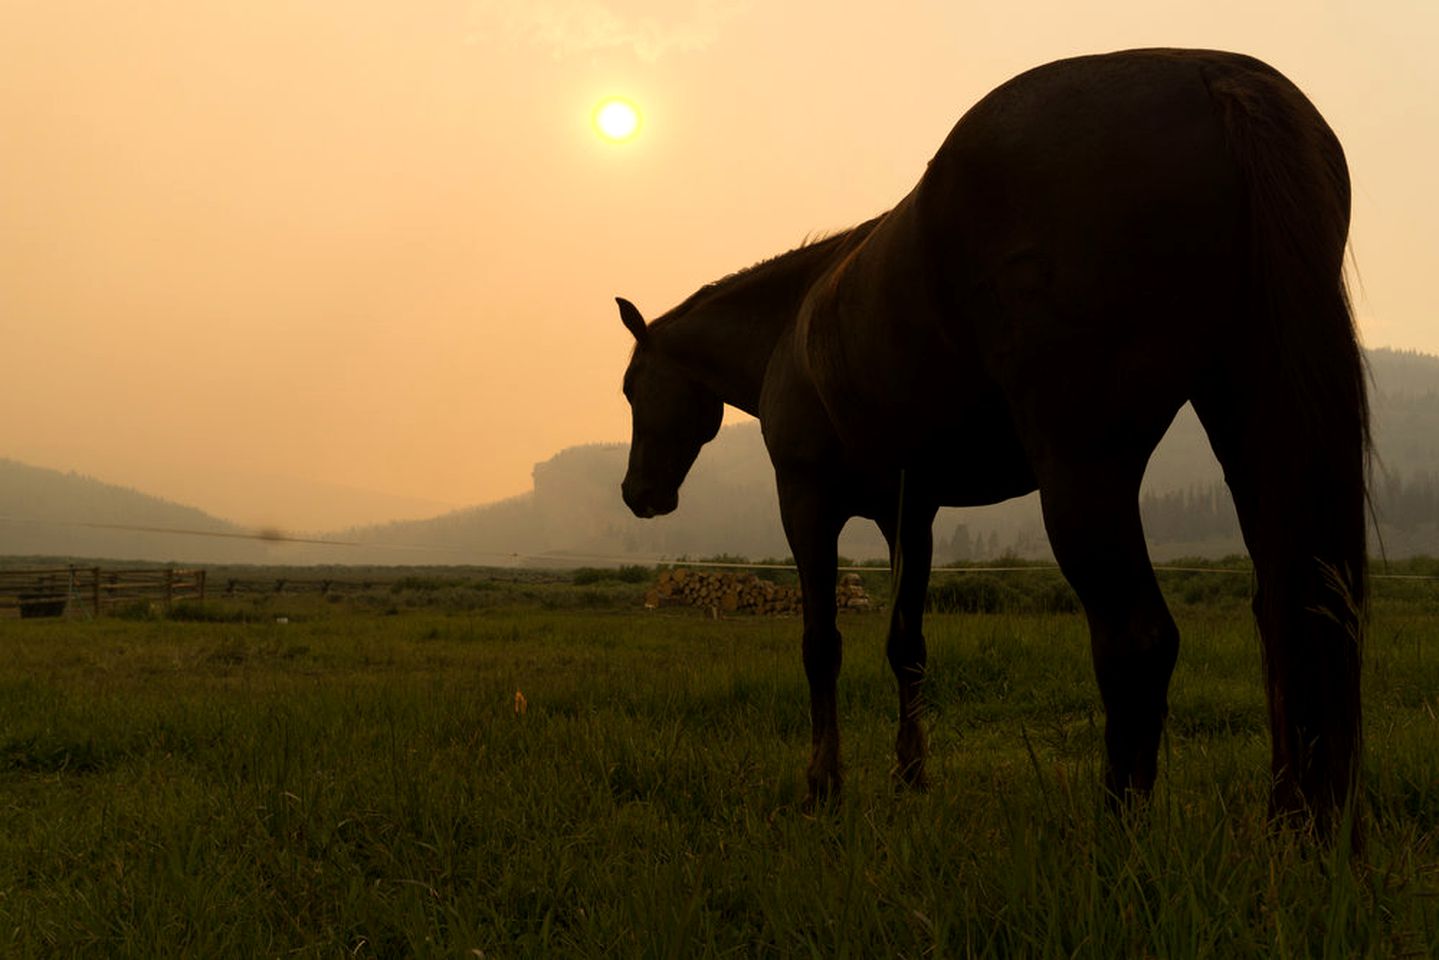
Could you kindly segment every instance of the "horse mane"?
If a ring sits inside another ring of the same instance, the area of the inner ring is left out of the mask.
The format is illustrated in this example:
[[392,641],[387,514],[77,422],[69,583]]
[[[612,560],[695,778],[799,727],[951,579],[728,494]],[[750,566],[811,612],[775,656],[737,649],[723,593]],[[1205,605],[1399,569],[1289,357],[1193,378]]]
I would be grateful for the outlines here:
[[749,267],[735,271],[701,287],[679,304],[654,321],[653,326],[658,328],[682,316],[700,303],[717,294],[729,292],[740,284],[763,284],[770,281],[791,278],[796,261],[803,260],[808,263],[810,256],[826,253],[834,256],[821,258],[822,268],[814,270],[811,282],[837,257],[842,256],[865,238],[882,217],[877,217],[852,227],[810,234],[795,248],[757,262]]

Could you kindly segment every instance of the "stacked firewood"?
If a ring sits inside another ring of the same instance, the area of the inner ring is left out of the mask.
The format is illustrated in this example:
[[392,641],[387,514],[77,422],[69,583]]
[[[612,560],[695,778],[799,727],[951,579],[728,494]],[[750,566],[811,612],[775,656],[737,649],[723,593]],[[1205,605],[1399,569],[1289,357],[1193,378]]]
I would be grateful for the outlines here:
[[[679,568],[660,572],[655,586],[646,594],[645,605],[649,608],[679,605],[693,606],[708,610],[714,614],[749,613],[761,615],[792,615],[801,613],[801,594],[797,587],[781,586],[750,573],[707,571]],[[872,606],[858,573],[846,573],[841,578],[836,591],[837,605],[842,610],[863,611]]]
[[864,587],[859,573],[848,572],[840,576],[836,591],[836,599],[839,610],[866,611],[870,609],[872,604],[871,600]]

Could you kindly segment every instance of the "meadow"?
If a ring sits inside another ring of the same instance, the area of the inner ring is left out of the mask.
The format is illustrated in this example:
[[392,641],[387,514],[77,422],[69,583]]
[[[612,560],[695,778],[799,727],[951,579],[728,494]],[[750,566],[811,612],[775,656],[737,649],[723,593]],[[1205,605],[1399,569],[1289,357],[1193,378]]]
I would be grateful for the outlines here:
[[110,617],[0,623],[0,956],[154,957],[1429,957],[1439,953],[1439,582],[1379,582],[1366,655],[1365,855],[1321,847],[1265,821],[1268,745],[1257,642],[1246,610],[1246,578],[1199,573],[1163,577],[1183,636],[1158,789],[1148,809],[1122,820],[1105,813],[1098,788],[1102,720],[1082,621],[1048,571],[937,586],[938,610],[929,618],[932,790],[897,794],[889,781],[896,702],[883,651],[883,615],[848,615],[841,705],[848,780],[843,802],[810,814],[799,807],[810,730],[797,620],[642,609],[644,585],[593,574],[551,583],[474,574],[411,576],[352,597],[265,596]]

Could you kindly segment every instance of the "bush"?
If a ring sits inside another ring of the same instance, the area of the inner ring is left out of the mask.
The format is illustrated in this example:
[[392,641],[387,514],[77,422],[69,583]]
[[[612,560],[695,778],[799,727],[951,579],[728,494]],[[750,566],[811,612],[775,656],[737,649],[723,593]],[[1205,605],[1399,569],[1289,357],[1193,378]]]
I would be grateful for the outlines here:
[[594,584],[600,582],[608,577],[609,571],[591,567],[576,568],[572,573],[572,583],[581,586]]
[[1077,595],[1065,580],[1048,572],[1030,573],[1000,577],[978,572],[950,578],[931,584],[927,598],[927,611],[942,613],[1020,613],[1065,614],[1078,612],[1081,608]]
[[247,623],[261,618],[252,611],[248,611],[232,603],[203,602],[186,600],[175,603],[168,612],[167,617],[171,621],[213,623]]
[[647,582],[651,577],[652,571],[643,565],[627,565],[616,568],[604,568],[582,567],[572,571],[571,580],[574,585],[586,586],[609,581],[633,584]]
[[949,579],[930,586],[926,600],[926,611],[940,613],[989,613],[1010,612],[1024,609],[1027,605],[1025,596],[996,577],[982,574],[972,574]]
[[433,592],[454,585],[454,581],[440,578],[409,575],[400,578],[393,583],[390,590],[391,594],[398,594],[406,591]]
[[144,621],[157,619],[163,612],[161,605],[152,602],[148,600],[137,600],[115,606],[110,613],[118,619],[129,621]]
[[648,582],[653,574],[651,568],[640,565],[621,566],[616,572],[615,579],[624,583],[641,583]]
[[1077,596],[1068,582],[1061,579],[1043,586],[1034,596],[1034,605],[1038,612],[1047,613],[1072,613],[1079,612],[1081,607]]

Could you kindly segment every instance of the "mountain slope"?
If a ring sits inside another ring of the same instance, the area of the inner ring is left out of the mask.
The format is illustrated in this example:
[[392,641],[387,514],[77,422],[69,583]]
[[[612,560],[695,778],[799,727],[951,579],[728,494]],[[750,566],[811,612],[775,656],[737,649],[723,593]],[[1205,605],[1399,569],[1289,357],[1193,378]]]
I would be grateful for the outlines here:
[[[245,532],[239,528],[196,509],[80,475],[27,465],[0,458],[0,554],[89,557],[131,560],[194,562],[264,562],[267,552],[264,543],[227,539]],[[218,533],[221,537],[195,535]],[[120,526],[143,529],[115,529]]]

